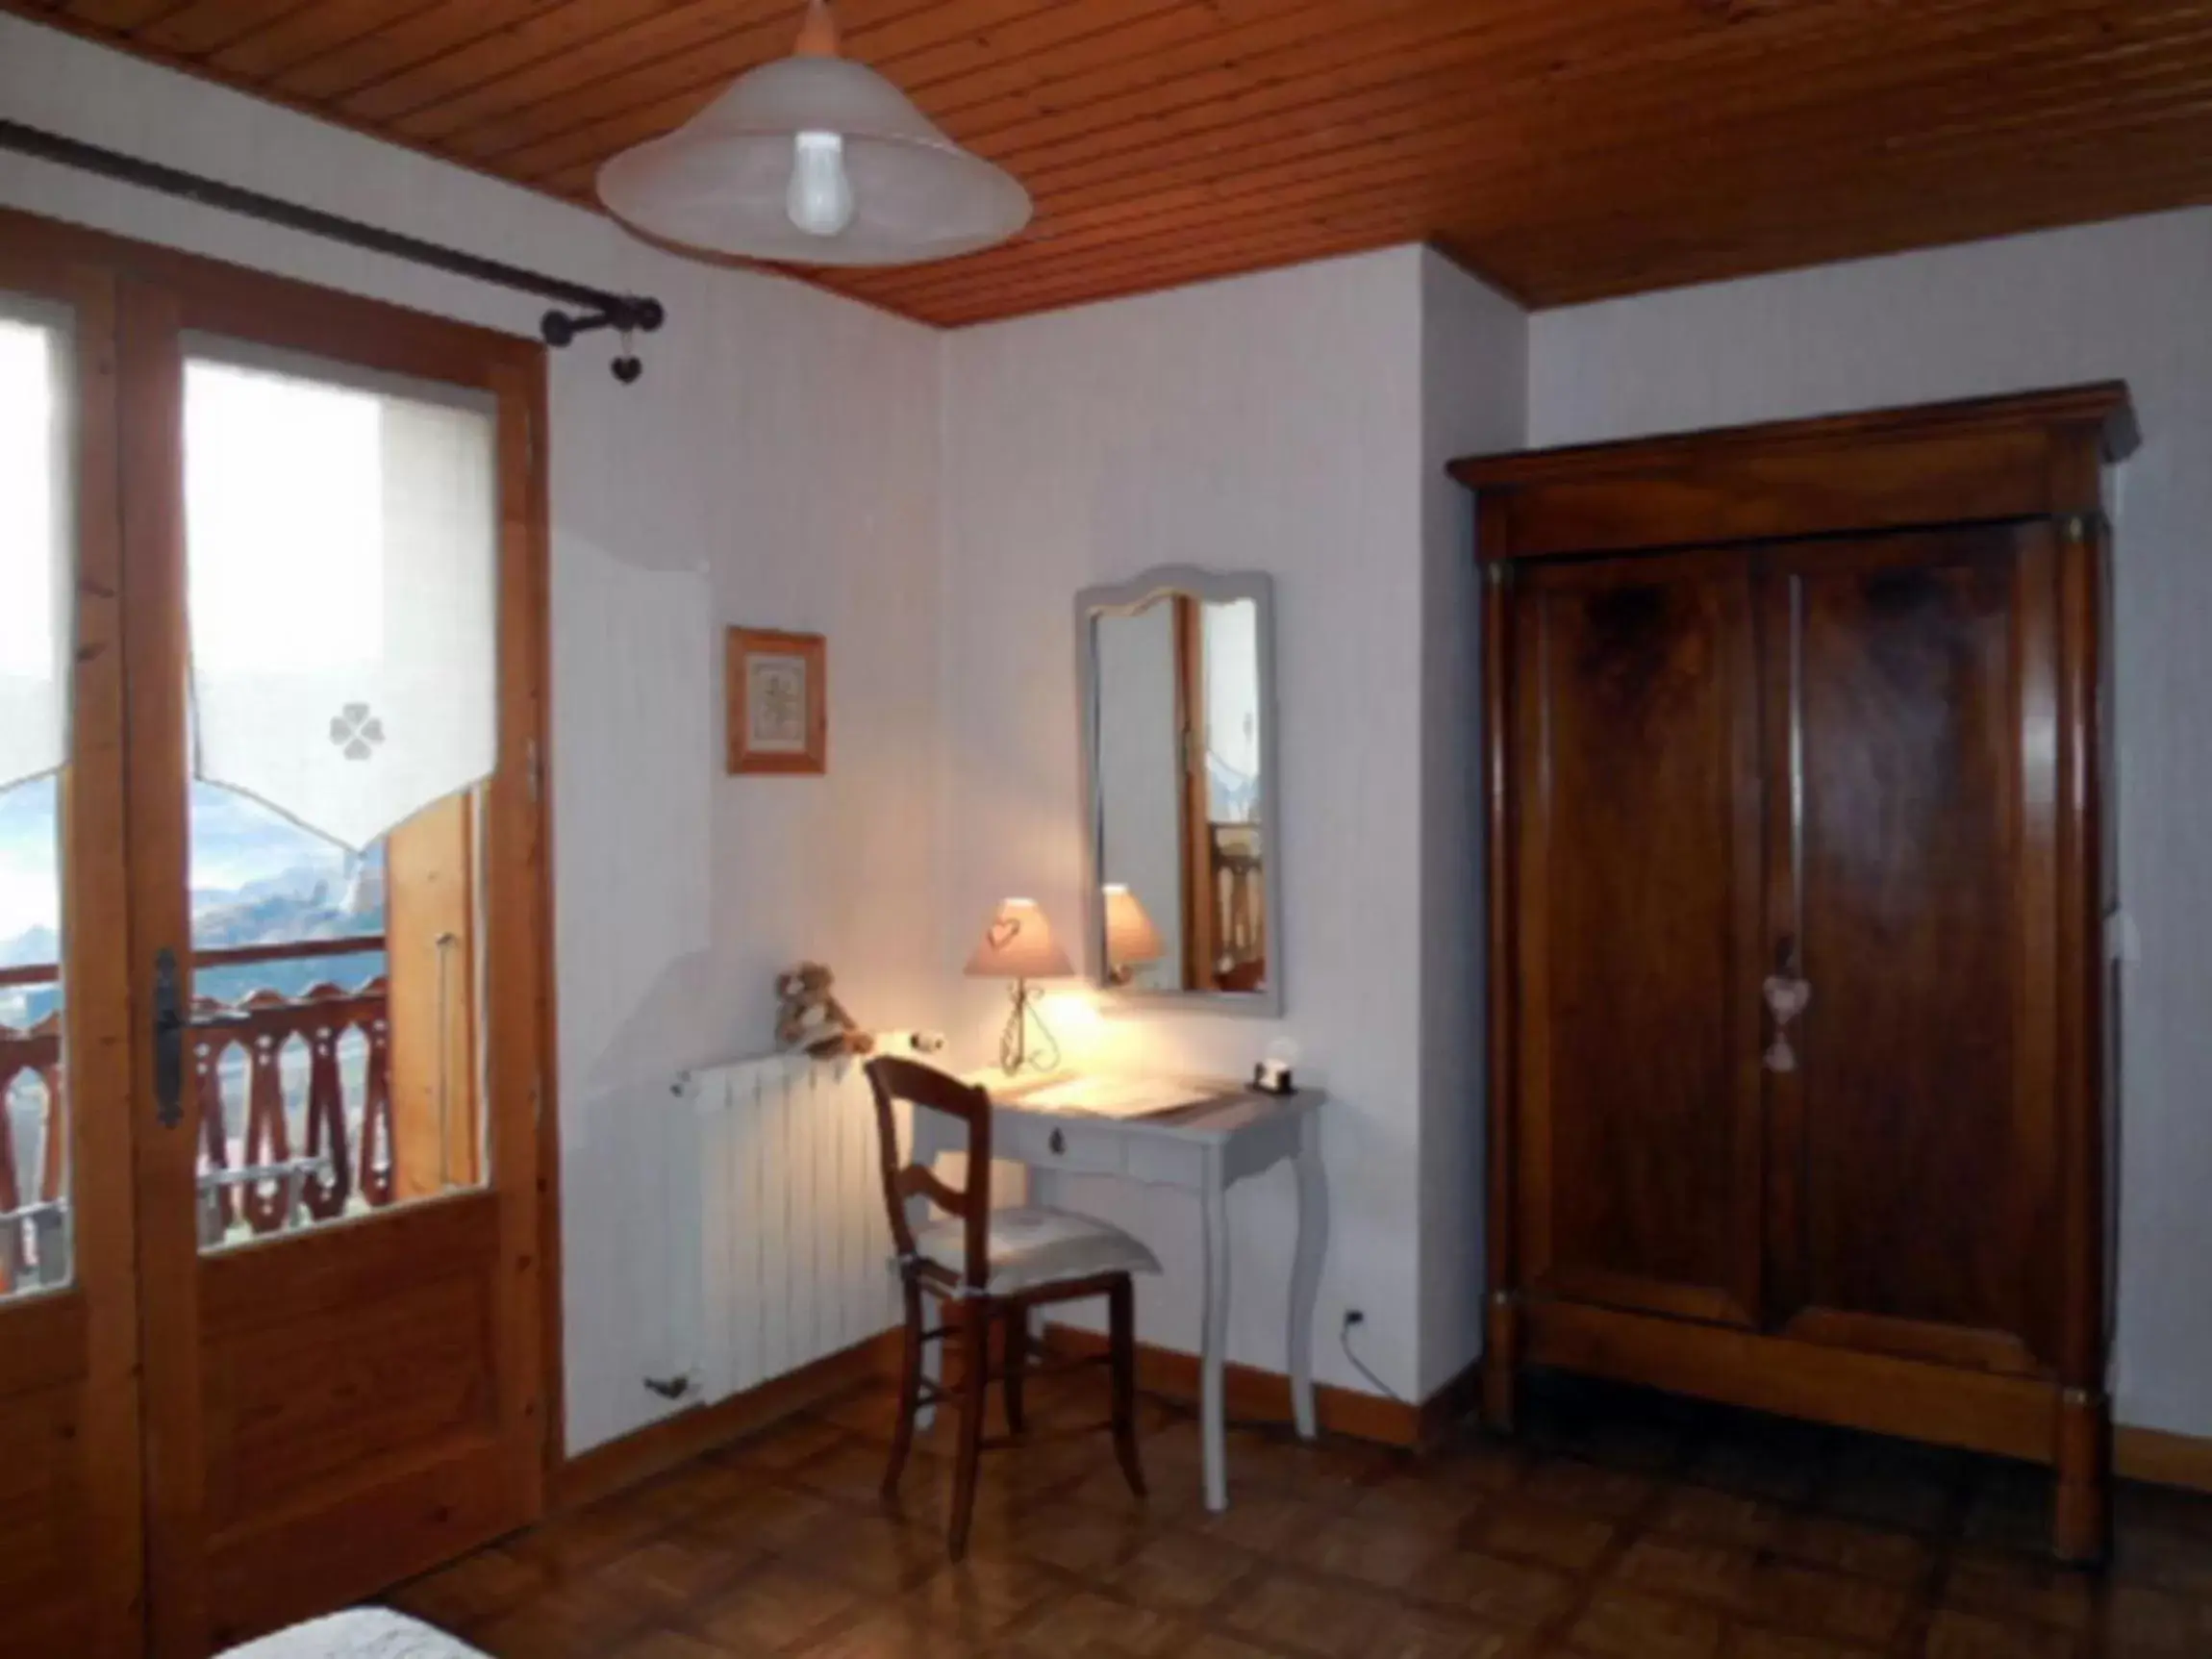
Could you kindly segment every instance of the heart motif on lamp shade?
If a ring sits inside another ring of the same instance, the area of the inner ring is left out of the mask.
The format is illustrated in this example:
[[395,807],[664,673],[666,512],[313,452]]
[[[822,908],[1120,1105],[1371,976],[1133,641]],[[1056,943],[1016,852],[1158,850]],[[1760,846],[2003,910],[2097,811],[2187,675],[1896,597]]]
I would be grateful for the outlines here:
[[965,969],[968,976],[1017,979],[1071,977],[1074,971],[1071,961],[1055,941],[1043,912],[1032,899],[1011,898],[1003,901],[993,914]]

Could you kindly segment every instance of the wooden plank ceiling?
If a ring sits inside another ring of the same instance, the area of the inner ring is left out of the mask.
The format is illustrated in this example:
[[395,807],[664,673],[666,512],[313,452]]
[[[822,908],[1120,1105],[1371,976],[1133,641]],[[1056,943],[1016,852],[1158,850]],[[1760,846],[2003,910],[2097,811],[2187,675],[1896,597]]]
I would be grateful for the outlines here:
[[[846,50],[894,79],[956,138],[1015,171],[1037,197],[1037,219],[1014,244],[943,264],[826,276],[831,286],[932,323],[957,325],[1390,243],[1427,239],[1528,304],[1550,304],[2212,200],[2212,0],[842,0]],[[740,72],[790,48],[798,0],[3,0],[13,10],[581,203],[604,157],[680,122]]]

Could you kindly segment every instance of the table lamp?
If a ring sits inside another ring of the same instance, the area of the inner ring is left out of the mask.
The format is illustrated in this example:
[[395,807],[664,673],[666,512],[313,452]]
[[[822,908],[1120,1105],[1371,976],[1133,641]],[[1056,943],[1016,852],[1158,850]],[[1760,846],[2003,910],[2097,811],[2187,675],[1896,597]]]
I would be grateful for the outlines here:
[[[1033,978],[1070,977],[1074,971],[1069,958],[1052,938],[1050,927],[1041,908],[1032,899],[1009,898],[998,906],[966,966],[967,976],[1013,979],[1012,1009],[1001,1042],[1000,1060],[1002,1070],[1013,1074],[1033,1064],[1041,1070],[1053,1070],[1061,1064],[1058,1044],[1037,1012],[1028,982]],[[1028,1040],[1028,1026],[1034,1021],[1043,1042],[1033,1054]]]
[[1123,884],[1103,885],[1106,954],[1108,966],[1107,984],[1125,987],[1133,982],[1137,968],[1159,960],[1165,953],[1164,942],[1138,897]]

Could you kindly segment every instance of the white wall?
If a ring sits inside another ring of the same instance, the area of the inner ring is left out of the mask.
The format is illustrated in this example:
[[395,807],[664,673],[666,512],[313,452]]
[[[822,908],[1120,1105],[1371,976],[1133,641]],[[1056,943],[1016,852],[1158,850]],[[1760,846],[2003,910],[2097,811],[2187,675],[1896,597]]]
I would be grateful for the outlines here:
[[1551,444],[2123,377],[2132,386],[2146,441],[2120,474],[2115,570],[2120,852],[2124,901],[2141,933],[2141,959],[2125,968],[2116,1406],[2123,1421],[2212,1435],[2212,1330],[2203,1280],[2212,1249],[2212,1038],[2205,989],[2212,984],[2212,745],[2204,735],[2212,690],[2212,211],[2199,210],[1717,285],[1538,314],[1531,325],[1531,441]]
[[[1239,1074],[1284,1034],[1301,1044],[1300,1074],[1331,1092],[1323,1137],[1335,1217],[1321,1295],[1318,1370],[1326,1381],[1366,1389],[1335,1342],[1344,1308],[1366,1310],[1362,1353],[1395,1392],[1412,1395],[1425,1379],[1420,1351],[1423,931],[1437,913],[1422,891],[1423,599],[1426,581],[1423,299],[1451,314],[1446,349],[1460,353],[1459,295],[1420,249],[1404,248],[970,330],[945,339],[945,768],[963,787],[947,799],[945,889],[958,939],[1005,892],[1035,893],[1066,935],[1078,936],[1081,870],[1070,599],[1079,589],[1174,562],[1274,576],[1278,662],[1280,847],[1285,901],[1276,943],[1288,1012],[1280,1023],[1229,1015],[1100,1012],[1070,996],[1060,1009],[1070,1051],[1101,1060]],[[1286,1169],[1235,1194],[1231,1358],[1280,1370],[1295,1200]],[[1195,1350],[1200,1287],[1197,1216],[1187,1199],[1096,1184],[1080,1200],[1147,1237],[1169,1269],[1140,1292],[1145,1340]],[[982,1058],[1003,1004],[996,986],[973,986],[959,1027],[968,1058]],[[1517,355],[1468,350],[1469,388],[1495,367],[1517,431],[1521,371]]]
[[1485,1261],[1483,920],[1478,575],[1473,560],[1472,496],[1445,471],[1449,461],[1466,455],[1517,448],[1525,442],[1529,319],[1519,308],[1432,251],[1422,261],[1422,440],[1419,456],[1422,570],[1420,853],[1422,925],[1420,1002],[1422,1068],[1421,1168],[1420,1383],[1424,1395],[1444,1386],[1481,1352]]
[[[604,219],[1,15],[0,113],[27,122],[582,282],[651,292],[667,303],[667,331],[641,342],[645,377],[628,390],[612,381],[600,339],[551,355],[553,770],[569,1439],[578,1449],[636,1424],[657,1407],[638,1383],[651,1281],[672,1246],[641,1148],[674,1067],[768,1046],[774,968],[805,954],[830,962],[857,1017],[883,1026],[942,1024],[945,943],[936,887],[938,347],[932,332],[797,284],[681,262],[636,244]],[[11,156],[0,156],[0,202],[519,333],[532,332],[542,303]],[[739,622],[829,635],[830,771],[825,780],[726,779],[720,760],[718,625]]]

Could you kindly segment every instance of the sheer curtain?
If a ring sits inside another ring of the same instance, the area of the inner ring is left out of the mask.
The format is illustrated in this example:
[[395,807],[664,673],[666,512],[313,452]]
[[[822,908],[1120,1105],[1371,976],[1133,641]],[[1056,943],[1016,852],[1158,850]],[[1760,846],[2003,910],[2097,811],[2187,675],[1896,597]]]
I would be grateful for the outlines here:
[[68,465],[72,450],[64,375],[69,342],[62,318],[0,298],[0,790],[59,768],[66,760],[73,630],[73,542]]
[[423,807],[485,779],[496,766],[496,422],[489,398],[196,338],[189,342],[185,380],[185,456],[189,621],[196,775],[244,792],[343,846],[361,850]]

